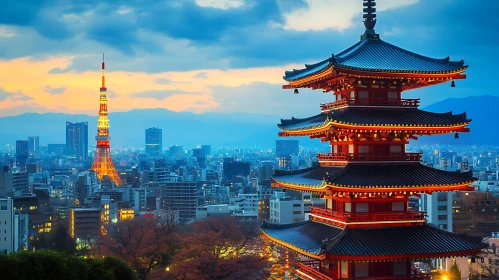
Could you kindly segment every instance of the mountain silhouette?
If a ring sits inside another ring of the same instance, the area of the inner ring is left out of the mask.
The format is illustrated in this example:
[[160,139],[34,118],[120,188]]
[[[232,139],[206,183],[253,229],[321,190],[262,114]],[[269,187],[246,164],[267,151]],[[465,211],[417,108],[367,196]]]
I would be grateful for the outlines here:
[[[110,113],[111,146],[115,148],[129,146],[137,148],[143,148],[145,143],[145,129],[152,127],[163,128],[163,148],[172,145],[182,145],[188,148],[203,144],[219,145],[234,147],[273,147],[279,131],[277,124],[282,116],[278,116],[244,113],[209,113],[197,114],[186,112],[175,112],[164,109],[138,109],[125,112]],[[450,98],[427,106],[421,109],[433,112],[450,112],[456,113],[467,112],[468,117],[473,119],[470,125],[471,133],[459,133],[459,139],[454,139],[454,135],[448,135],[425,137],[420,137],[418,141],[412,141],[411,144],[474,145],[499,145],[499,131],[495,122],[499,97],[487,95],[474,97],[460,98]],[[97,117],[81,114],[77,115],[58,113],[26,113],[20,115],[0,118],[0,145],[10,144],[14,145],[16,140],[27,139],[28,136],[39,136],[41,145],[46,145],[50,143],[65,143],[65,122],[89,122],[89,145],[91,149],[95,144],[94,139],[96,132]],[[301,145],[308,146],[320,145],[318,141],[303,137],[299,139]]]

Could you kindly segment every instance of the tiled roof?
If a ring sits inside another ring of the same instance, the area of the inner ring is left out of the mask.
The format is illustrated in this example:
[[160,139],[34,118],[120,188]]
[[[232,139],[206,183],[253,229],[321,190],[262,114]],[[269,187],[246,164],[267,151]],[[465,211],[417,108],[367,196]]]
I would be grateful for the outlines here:
[[286,71],[284,79],[288,81],[297,80],[304,77],[324,71],[330,66],[348,69],[364,71],[381,72],[414,73],[436,74],[439,73],[450,73],[464,71],[466,68],[463,61],[450,61],[449,57],[442,59],[436,59],[420,55],[390,44],[382,40],[365,39],[342,52],[318,63],[306,65],[304,69],[290,71]]
[[306,221],[306,222],[290,224],[275,224],[267,222],[264,222],[262,228],[265,233],[270,236],[278,239],[284,242],[316,255],[320,254],[322,249],[322,244],[325,239],[331,239],[336,237],[344,231],[342,229],[331,227],[323,224]]
[[335,121],[342,124],[346,124],[366,126],[384,126],[388,125],[397,126],[426,126],[430,127],[459,125],[470,122],[465,113],[453,115],[452,112],[442,113],[435,113],[417,109],[417,108],[400,109],[372,108],[360,108],[350,107],[342,109],[333,110],[326,114],[320,114],[308,118],[300,119],[295,118],[284,120],[283,118],[278,126],[282,129],[287,131],[308,129],[316,127],[326,126],[329,121]]
[[373,228],[369,229],[347,229],[336,239],[324,242],[324,250],[330,254],[345,256],[377,256],[398,255],[396,256],[411,255],[438,254],[464,251],[477,250],[485,246],[481,239],[452,233],[428,225],[423,226],[401,227]]
[[460,255],[459,252],[468,252],[474,250],[478,251],[486,245],[481,239],[447,232],[428,225],[407,227],[400,227],[340,229],[311,221],[301,223],[284,225],[264,223],[262,229],[266,235],[282,242],[285,246],[298,248],[304,251],[312,252],[316,255],[326,252],[331,255],[346,256],[385,257],[396,256],[401,257],[413,255],[423,258],[427,255],[434,254]]
[[296,174],[289,174],[277,173],[273,178],[278,182],[300,185],[307,185],[310,187],[321,187],[324,180],[328,185],[343,186],[347,186],[351,188],[360,188],[372,186],[384,186],[385,188],[406,187],[443,185],[460,185],[470,183],[476,179],[472,177],[472,172],[463,172],[447,171],[436,169],[417,163],[407,163],[373,164],[369,165],[349,163],[344,167],[335,167],[321,166],[311,170]]

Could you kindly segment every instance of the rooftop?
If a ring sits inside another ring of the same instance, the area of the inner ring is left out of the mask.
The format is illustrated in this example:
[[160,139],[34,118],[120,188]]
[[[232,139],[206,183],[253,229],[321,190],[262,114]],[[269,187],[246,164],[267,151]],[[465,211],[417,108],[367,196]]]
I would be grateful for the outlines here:
[[418,226],[401,227],[340,229],[311,221],[301,223],[282,225],[265,222],[262,227],[263,233],[275,242],[299,252],[320,258],[325,253],[335,256],[339,256],[343,259],[355,259],[355,257],[364,257],[369,260],[373,260],[413,258],[421,258],[430,257],[434,254],[441,256],[460,256],[478,252],[487,245],[480,239],[447,232],[428,225]]
[[400,187],[416,189],[429,186],[454,186],[470,184],[475,180],[471,172],[463,172],[447,171],[431,168],[419,163],[381,164],[374,164],[370,165],[349,163],[344,167],[339,167],[321,166],[302,170],[292,171],[276,171],[274,179],[277,183],[300,186],[305,186],[309,188],[324,189],[326,185],[332,185],[340,187],[357,188],[369,188],[375,186],[382,186],[386,188],[395,188]]
[[416,108],[398,109],[394,109],[354,108],[345,108],[343,109],[333,110],[326,114],[322,113],[308,118],[299,119],[294,117],[290,119],[281,119],[281,124],[278,124],[278,127],[285,131],[298,130],[305,130],[315,128],[327,127],[330,122],[335,122],[339,124],[365,126],[410,126],[433,127],[445,127],[461,125],[471,122],[471,119],[468,119],[466,113],[457,114],[453,115],[452,111],[444,113],[435,113],[422,110]]

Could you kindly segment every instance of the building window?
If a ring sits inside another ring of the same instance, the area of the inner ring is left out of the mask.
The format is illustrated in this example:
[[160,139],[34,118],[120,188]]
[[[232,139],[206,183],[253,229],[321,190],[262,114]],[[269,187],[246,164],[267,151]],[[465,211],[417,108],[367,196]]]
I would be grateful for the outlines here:
[[438,220],[447,220],[447,215],[438,215]]
[[293,214],[302,214],[302,212],[300,211],[293,211]]
[[293,204],[293,207],[301,207],[301,204]]
[[447,206],[438,206],[438,211],[447,211]]

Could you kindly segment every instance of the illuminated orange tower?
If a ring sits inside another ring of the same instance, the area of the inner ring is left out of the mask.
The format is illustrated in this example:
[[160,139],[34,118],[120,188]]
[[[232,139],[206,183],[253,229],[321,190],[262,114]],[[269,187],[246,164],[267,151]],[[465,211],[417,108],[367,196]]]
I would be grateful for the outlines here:
[[103,53],[102,72],[102,85],[100,89],[100,107],[97,127],[96,146],[96,151],[93,164],[92,165],[91,170],[95,171],[100,181],[104,176],[108,176],[116,185],[121,185],[122,183],[120,178],[113,164],[110,149],[109,122],[107,107],[107,89],[105,86],[105,70],[104,55]]

